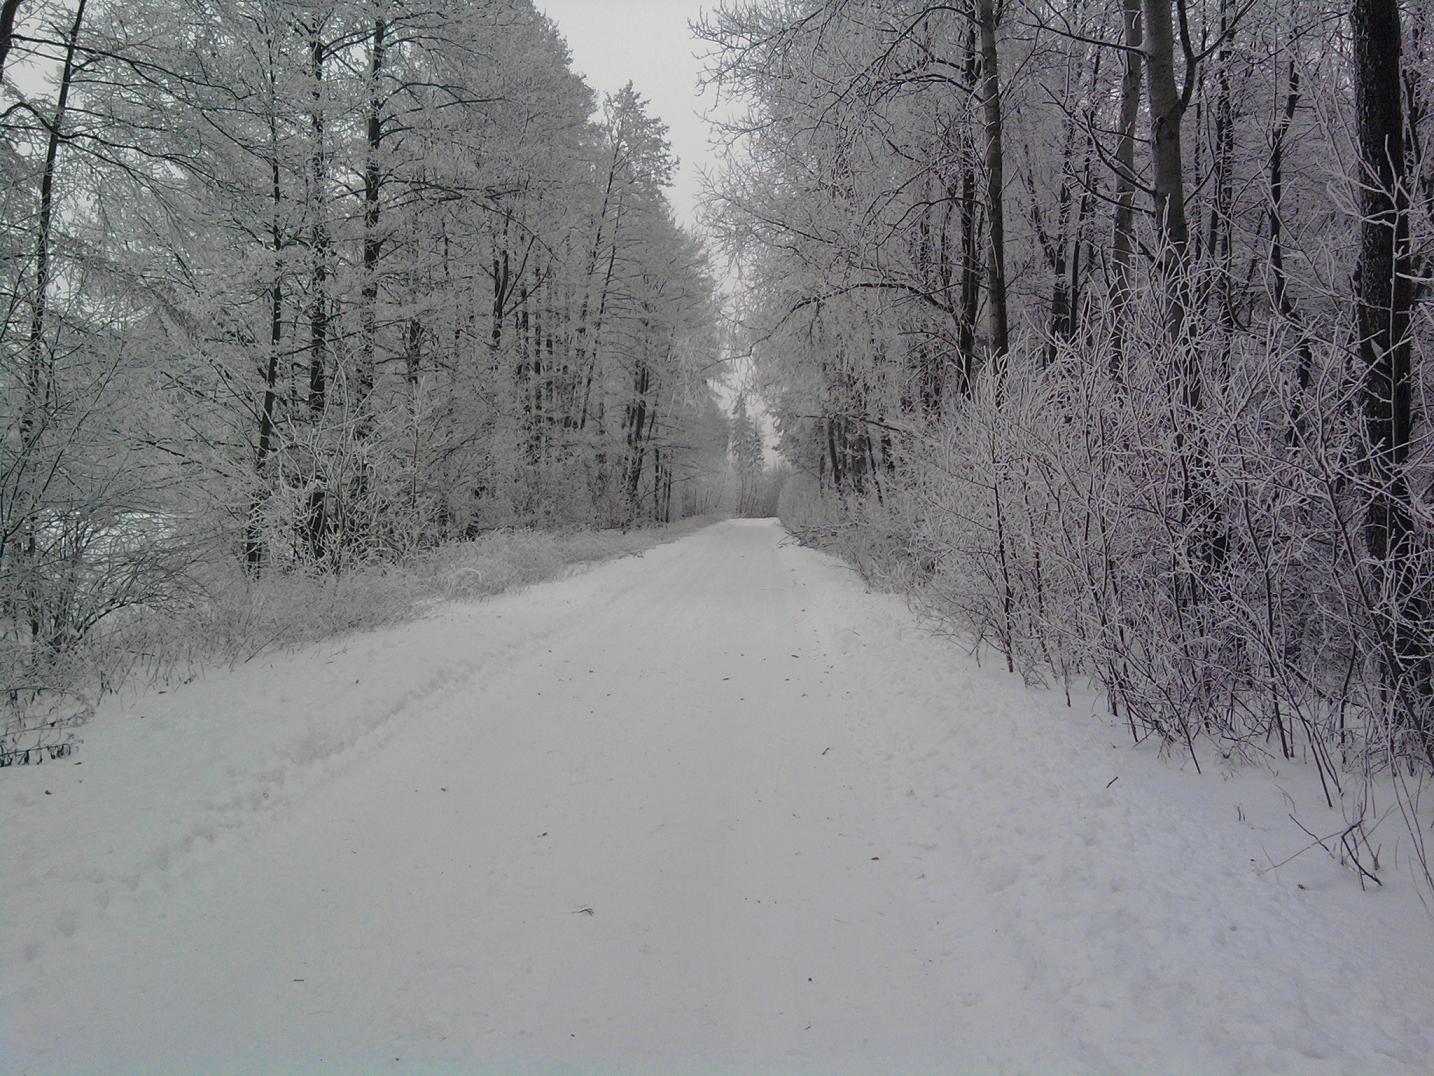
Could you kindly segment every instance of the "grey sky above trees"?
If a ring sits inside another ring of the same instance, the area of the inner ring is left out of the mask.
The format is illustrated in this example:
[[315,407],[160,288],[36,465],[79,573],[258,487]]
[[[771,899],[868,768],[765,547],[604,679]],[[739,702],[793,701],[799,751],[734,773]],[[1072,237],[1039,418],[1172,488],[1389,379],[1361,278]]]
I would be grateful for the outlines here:
[[598,92],[614,92],[629,80],[669,127],[672,146],[680,161],[670,197],[681,222],[695,223],[701,190],[700,172],[713,169],[716,160],[709,147],[709,128],[700,115],[713,105],[713,94],[700,94],[697,84],[703,68],[687,24],[715,5],[707,0],[543,0],[538,6],[556,21],[573,54],[574,66]]

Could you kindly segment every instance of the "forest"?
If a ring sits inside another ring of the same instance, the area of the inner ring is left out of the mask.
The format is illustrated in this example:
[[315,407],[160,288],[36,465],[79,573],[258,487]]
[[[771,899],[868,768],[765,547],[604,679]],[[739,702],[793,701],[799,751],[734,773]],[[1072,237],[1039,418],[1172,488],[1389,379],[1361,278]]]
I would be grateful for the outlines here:
[[783,490],[783,521],[912,592],[939,621],[1029,680],[1068,691],[1094,679],[1133,739],[1156,738],[1200,766],[1201,757],[1303,759],[1317,768],[1332,804],[1349,791],[1357,840],[1368,774],[1393,774],[1408,794],[1434,763],[1434,447],[1430,429],[1434,330],[1434,9],[1422,2],[1285,0],[792,0],[726,5],[700,22],[711,83],[740,106],[721,128],[728,168],[712,188],[712,232],[744,269],[739,324],[787,457],[804,476]]
[[[95,677],[122,678],[136,662],[165,665],[174,645],[148,630],[226,595],[230,619],[253,614],[256,579],[332,580],[505,528],[630,527],[714,510],[727,472],[729,421],[714,392],[723,347],[714,277],[700,239],[677,224],[665,194],[674,164],[663,123],[631,85],[599,101],[575,71],[556,25],[527,0],[407,2],[6,0],[4,7],[3,262],[0,386],[4,390],[0,552],[4,687],[12,710]],[[229,648],[265,643],[251,628]]]

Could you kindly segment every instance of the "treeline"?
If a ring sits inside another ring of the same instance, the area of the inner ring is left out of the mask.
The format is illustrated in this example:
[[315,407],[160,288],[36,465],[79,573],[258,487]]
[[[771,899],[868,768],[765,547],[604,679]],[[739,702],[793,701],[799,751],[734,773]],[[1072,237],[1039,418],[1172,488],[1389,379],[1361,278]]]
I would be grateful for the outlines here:
[[198,564],[241,561],[252,574],[298,568],[336,573],[505,525],[630,525],[707,509],[728,465],[728,420],[708,387],[719,357],[714,286],[700,243],[675,222],[664,194],[674,166],[664,127],[630,85],[597,108],[553,23],[529,0],[10,0],[4,4],[0,385],[4,392],[0,593],[6,654],[17,669],[71,646],[119,611],[185,600]]
[[714,225],[753,283],[744,319],[787,456],[808,475],[806,490],[788,490],[787,516],[873,557],[891,556],[938,611],[1035,681],[1097,679],[1137,740],[1154,734],[1181,751],[1305,756],[1318,766],[1333,799],[1350,770],[1408,774],[1434,767],[1434,466],[1430,430],[1431,271],[1434,247],[1434,7],[1391,0],[1081,0],[777,0],[728,6],[702,23],[712,81],[747,107],[727,128],[732,151],[714,197]]

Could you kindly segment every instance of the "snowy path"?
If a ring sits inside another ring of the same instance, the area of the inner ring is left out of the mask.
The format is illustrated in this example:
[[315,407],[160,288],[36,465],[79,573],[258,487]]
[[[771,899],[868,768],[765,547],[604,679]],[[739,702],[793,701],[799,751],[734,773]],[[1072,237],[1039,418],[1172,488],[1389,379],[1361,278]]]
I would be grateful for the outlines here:
[[924,634],[896,599],[866,594],[851,573],[762,523],[730,523],[572,578],[112,706],[88,728],[82,762],[1,775],[0,1056],[7,1071],[385,1068],[914,1071],[1301,1068],[1325,1071],[1420,1070],[1434,1055],[1434,926],[1397,868],[1386,891],[1368,896],[1316,850],[1275,871],[1256,871],[1307,843],[1286,819],[1276,783],[1320,826],[1308,773],[1196,777],[1122,745],[1114,732]]

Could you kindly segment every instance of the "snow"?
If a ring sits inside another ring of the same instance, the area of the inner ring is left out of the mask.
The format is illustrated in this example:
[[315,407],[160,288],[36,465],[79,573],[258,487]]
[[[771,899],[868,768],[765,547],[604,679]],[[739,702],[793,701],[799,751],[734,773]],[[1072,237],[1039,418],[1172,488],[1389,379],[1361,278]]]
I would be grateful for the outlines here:
[[1323,834],[1338,828],[1307,768],[1206,773],[1131,747],[1109,720],[1035,691],[925,631],[898,598],[869,594],[844,564],[791,543],[775,521],[729,522],[581,575],[476,603],[447,605],[422,621],[224,670],[173,690],[116,699],[98,711],[75,758],[5,773],[0,781],[0,1054],[11,1071],[228,1071],[392,1068],[859,1071],[902,1070],[1421,1071],[1434,1055],[1434,930],[1389,829],[1383,889],[1370,892],[1317,848],[1271,869],[1310,842],[1286,814]]

